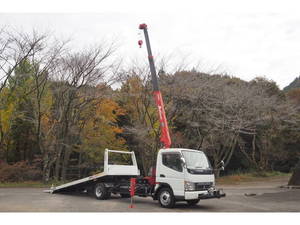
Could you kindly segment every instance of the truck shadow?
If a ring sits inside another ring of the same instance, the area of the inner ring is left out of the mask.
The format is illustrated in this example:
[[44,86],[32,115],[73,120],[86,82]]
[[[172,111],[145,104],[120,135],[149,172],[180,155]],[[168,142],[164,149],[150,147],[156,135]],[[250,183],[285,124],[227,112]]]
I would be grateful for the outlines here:
[[[135,204],[136,208],[139,208],[139,206],[143,207],[151,206],[151,208],[158,208],[162,209],[159,211],[164,212],[166,210],[170,212],[172,212],[172,210],[183,210],[183,212],[211,212],[215,210],[217,208],[213,207],[215,206],[201,205],[201,203],[198,204],[193,206],[189,206],[187,203],[183,202],[177,202],[173,209],[160,208],[160,206],[158,202],[159,201],[152,201],[152,198],[151,201],[147,200],[139,199],[134,201],[134,206]],[[127,201],[130,203],[130,202],[128,199]],[[188,211],[185,211],[186,210]]]
[[[152,212],[151,208],[157,209],[153,211],[166,212],[172,212],[172,210],[188,210],[188,212],[211,212],[215,210],[215,207],[201,204],[201,201],[199,204],[192,206],[187,205],[187,203],[183,201],[184,202],[177,202],[174,208],[172,209],[160,208],[158,201],[154,201],[150,198],[134,197],[133,203],[134,205],[134,213],[135,211],[140,209],[144,211],[147,207],[147,212]],[[65,192],[61,193],[56,193],[59,195],[70,196],[88,199],[92,199],[96,201],[117,201],[124,204],[125,203],[129,205],[130,205],[130,198],[122,198],[118,195],[116,195],[112,194],[110,198],[106,200],[96,200],[94,196],[87,194],[89,193],[79,192]],[[159,209],[161,210],[156,210]]]
[[211,212],[214,208],[215,210],[215,207],[206,205],[202,205],[201,202],[196,205],[192,206],[190,206],[184,202],[178,202],[175,206],[174,208],[179,209],[189,209],[190,213],[191,212],[194,210],[198,212],[200,211],[198,210],[204,211],[202,212],[209,211]]
[[[201,202],[198,204],[193,206],[189,206],[186,202],[182,201],[183,202],[177,202],[174,208],[170,209],[164,208],[160,208],[158,201],[154,201],[150,198],[134,198],[134,204],[137,209],[140,207],[141,208],[147,208],[147,206],[152,208],[161,209],[158,211],[163,212],[172,212],[172,210],[183,210],[183,212],[187,212],[187,211],[184,210],[188,210],[188,212],[212,212],[213,211],[216,209],[214,206],[205,205],[201,204]],[[130,204],[130,199],[123,199],[116,196],[115,199],[119,199],[120,200],[118,201],[127,202]]]

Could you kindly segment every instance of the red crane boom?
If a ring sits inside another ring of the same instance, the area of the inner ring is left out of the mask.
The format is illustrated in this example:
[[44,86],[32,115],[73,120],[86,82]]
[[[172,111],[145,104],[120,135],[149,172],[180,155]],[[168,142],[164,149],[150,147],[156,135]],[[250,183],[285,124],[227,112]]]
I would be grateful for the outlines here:
[[[147,49],[151,75],[152,79],[153,90],[153,94],[156,106],[157,106],[158,110],[160,124],[161,134],[160,140],[163,144],[165,148],[169,148],[171,145],[171,139],[169,134],[168,123],[166,117],[163,100],[161,93],[159,89],[159,86],[155,67],[150,44],[149,37],[146,24],[139,24],[139,29],[143,30],[145,38]],[[138,43],[141,47],[142,44],[141,39]]]

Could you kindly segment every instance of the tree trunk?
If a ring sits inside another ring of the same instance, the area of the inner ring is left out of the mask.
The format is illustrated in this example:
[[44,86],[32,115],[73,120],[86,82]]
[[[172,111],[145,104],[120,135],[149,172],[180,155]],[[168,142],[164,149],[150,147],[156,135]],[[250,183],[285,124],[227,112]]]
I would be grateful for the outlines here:
[[67,170],[69,162],[71,151],[70,147],[66,147],[65,150],[65,152],[62,164],[61,176],[61,180],[65,181],[67,177]]
[[50,178],[50,168],[51,170],[49,163],[49,159],[45,160],[44,158],[43,174],[43,180],[46,184],[49,180]]
[[55,147],[51,145],[51,146],[48,147],[48,152],[46,152],[44,147],[41,147],[42,150],[43,148],[43,180],[44,182],[48,182],[50,180],[51,170],[53,166],[56,161],[56,157],[50,154],[51,150],[53,152]]
[[219,178],[220,176],[220,169],[216,168],[214,170],[215,178]]
[[300,161],[299,159],[297,166],[296,164],[296,168],[295,168],[291,177],[288,183],[288,185],[293,186],[300,186]]
[[61,165],[60,167],[61,160],[62,150],[62,146],[58,146],[58,153],[55,164],[55,179],[59,180],[60,178],[60,171]]
[[82,174],[82,170],[81,166],[82,160],[82,152],[79,153],[78,166],[79,170],[78,171],[78,179],[80,179]]
[[214,154],[213,157],[213,167],[215,178],[219,178],[220,174],[220,171],[218,167],[220,165],[218,165],[220,162],[221,161],[218,155],[216,154]]

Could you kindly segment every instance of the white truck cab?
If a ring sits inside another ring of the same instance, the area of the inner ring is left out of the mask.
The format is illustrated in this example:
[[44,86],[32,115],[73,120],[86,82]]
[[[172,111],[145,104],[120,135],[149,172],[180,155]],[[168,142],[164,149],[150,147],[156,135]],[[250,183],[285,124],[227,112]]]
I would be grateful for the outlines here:
[[168,208],[173,207],[176,201],[186,201],[191,205],[197,204],[201,199],[225,197],[225,195],[222,190],[215,190],[215,179],[213,171],[208,159],[202,151],[182,148],[168,148],[159,150],[156,165],[156,199],[158,199],[161,205]]

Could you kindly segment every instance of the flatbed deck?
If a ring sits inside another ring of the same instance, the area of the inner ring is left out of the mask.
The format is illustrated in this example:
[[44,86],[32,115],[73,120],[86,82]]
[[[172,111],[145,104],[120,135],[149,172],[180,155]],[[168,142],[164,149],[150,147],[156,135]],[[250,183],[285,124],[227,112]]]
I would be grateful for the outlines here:
[[70,188],[72,188],[82,185],[80,184],[84,184],[90,181],[92,181],[99,178],[106,176],[107,175],[103,172],[101,173],[100,173],[84,178],[70,182],[56,187],[51,188],[49,192],[52,193],[56,193],[60,191],[64,191]]
[[[104,178],[107,176],[113,176],[117,177],[122,176],[138,176],[139,172],[135,156],[133,152],[119,151],[106,149],[105,151],[104,164],[104,172],[99,173],[80,179],[55,187],[52,186],[49,190],[45,190],[44,192],[51,193],[55,193],[74,190],[79,189],[86,187],[99,179]],[[110,152],[114,153],[125,154],[130,154],[131,156],[132,161],[132,165],[114,165],[108,164],[108,156]]]

